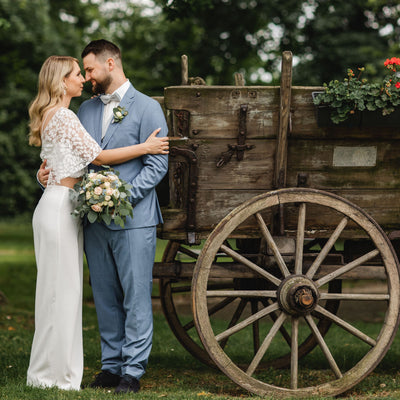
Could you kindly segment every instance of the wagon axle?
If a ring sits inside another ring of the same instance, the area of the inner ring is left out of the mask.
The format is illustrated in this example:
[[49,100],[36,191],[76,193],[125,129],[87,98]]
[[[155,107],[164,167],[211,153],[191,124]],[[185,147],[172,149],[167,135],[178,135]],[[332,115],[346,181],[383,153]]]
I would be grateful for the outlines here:
[[295,276],[290,276],[283,281],[277,291],[278,302],[284,311],[292,315],[303,315],[312,311],[313,311],[317,304],[319,299],[319,292],[314,283],[306,277],[301,275],[293,275]]

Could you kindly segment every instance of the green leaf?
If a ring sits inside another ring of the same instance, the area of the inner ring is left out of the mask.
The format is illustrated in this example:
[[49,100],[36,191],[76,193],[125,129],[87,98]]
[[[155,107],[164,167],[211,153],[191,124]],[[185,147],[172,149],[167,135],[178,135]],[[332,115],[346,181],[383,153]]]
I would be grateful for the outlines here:
[[124,227],[124,223],[123,219],[119,216],[117,215],[114,220],[114,223],[121,226],[122,227]]
[[112,219],[111,215],[109,214],[102,214],[102,218],[104,222],[108,225],[111,223]]
[[94,223],[97,219],[98,218],[98,214],[95,212],[91,210],[90,210],[87,215],[88,219],[90,223]]

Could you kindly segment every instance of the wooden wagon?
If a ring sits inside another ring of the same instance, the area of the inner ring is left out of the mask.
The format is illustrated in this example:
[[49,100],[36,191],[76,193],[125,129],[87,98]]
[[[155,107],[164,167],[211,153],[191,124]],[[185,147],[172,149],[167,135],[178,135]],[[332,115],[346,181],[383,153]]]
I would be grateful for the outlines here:
[[[171,329],[186,349],[201,361],[217,367],[240,386],[259,395],[290,396],[333,396],[348,390],[372,371],[385,355],[396,333],[399,316],[399,266],[395,250],[400,224],[400,130],[389,127],[318,127],[311,92],[322,88],[291,86],[291,52],[283,53],[281,87],[247,86],[193,86],[185,84],[187,77],[183,71],[183,85],[165,88],[163,101],[170,128],[171,139],[168,206],[163,207],[164,222],[158,237],[169,240],[162,261],[154,265],[154,277],[160,279],[160,294],[162,306]],[[383,324],[372,335],[357,317],[365,312]],[[192,316],[187,317],[179,303],[192,297]],[[314,356],[321,352],[326,364],[315,368]],[[350,319],[345,311],[350,304],[355,315]],[[340,334],[343,346],[332,345]]]

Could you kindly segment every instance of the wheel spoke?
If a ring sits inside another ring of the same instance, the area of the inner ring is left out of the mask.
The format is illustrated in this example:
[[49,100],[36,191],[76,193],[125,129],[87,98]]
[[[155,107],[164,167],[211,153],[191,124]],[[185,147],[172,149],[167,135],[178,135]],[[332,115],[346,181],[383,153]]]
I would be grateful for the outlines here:
[[299,318],[293,317],[292,316],[292,320],[291,355],[291,389],[297,389],[298,383],[298,334]]
[[348,300],[371,301],[386,301],[390,299],[390,295],[388,294],[363,294],[343,293],[321,293],[320,298],[322,300]]
[[271,305],[267,307],[253,315],[247,318],[241,322],[221,333],[215,336],[215,338],[218,342],[231,335],[243,329],[254,322],[255,321],[264,317],[274,311],[278,310],[279,306],[277,302],[276,302]]
[[346,226],[348,221],[348,217],[344,217],[338,225],[333,233],[320,252],[307,272],[306,275],[308,278],[312,279],[318,269],[339,237]]
[[305,218],[306,216],[306,204],[302,203],[300,206],[298,218],[298,222],[296,242],[295,268],[295,274],[300,275],[302,272],[303,251],[304,241]]
[[371,259],[375,257],[379,254],[379,250],[376,249],[358,258],[346,265],[340,268],[339,268],[335,271],[326,275],[315,282],[317,287],[320,287],[328,282],[349,271]]
[[[256,354],[260,346],[259,329],[259,320],[258,320],[253,323],[253,344],[254,354]],[[258,311],[258,301],[256,300],[252,300],[250,301],[251,307],[251,311],[253,315],[257,313]]]
[[274,240],[265,223],[265,222],[260,213],[256,213],[255,215],[259,226],[264,237],[267,243],[271,249],[274,255],[276,261],[284,277],[286,277],[290,275],[290,273],[282,256]]
[[315,310],[315,311],[321,314],[335,323],[353,335],[362,340],[371,346],[375,346],[376,345],[376,341],[365,334],[342,319],[338,317],[322,307],[318,305],[317,306]]
[[318,342],[321,349],[329,363],[332,370],[337,378],[342,378],[342,374],[335,361],[319,330],[311,316],[312,315],[305,315],[305,318],[309,326],[315,337]]
[[180,286],[176,286],[172,287],[171,285],[171,293],[190,293],[191,289],[191,285],[184,285]]
[[232,297],[223,300],[212,307],[208,310],[208,315],[212,315],[224,308],[231,303],[236,299]]
[[[239,320],[245,308],[248,301],[243,299],[241,299],[240,302],[233,315],[230,322],[229,321],[228,329],[234,326]],[[220,342],[220,346],[223,348],[224,348],[229,338],[230,337],[226,337]]]
[[199,254],[193,251],[182,246],[179,246],[179,252],[180,252],[191,257],[191,258],[196,259],[199,257]]
[[[208,315],[210,316],[214,314],[222,309],[231,303],[236,299],[232,297],[232,298],[225,299],[220,302],[212,307],[208,310]],[[184,325],[183,328],[187,331],[193,328],[194,326],[194,320],[191,320],[191,321]]]
[[206,294],[208,298],[209,297],[257,297],[276,298],[277,294],[276,290],[207,290]]
[[279,329],[286,319],[288,315],[282,312],[277,319],[269,332],[255,356],[249,366],[246,372],[250,377],[253,374],[267,350],[273,339],[279,330]]
[[239,253],[231,249],[224,245],[221,245],[221,250],[234,259],[239,262],[245,265],[259,274],[277,286],[281,283],[281,280],[264,270],[257,265],[252,262],[239,254]]
[[[291,345],[291,338],[284,326],[281,326],[280,331],[283,337],[287,343],[290,349]],[[275,322],[278,317],[277,313],[275,312],[273,312],[269,315],[273,322]],[[264,306],[266,306],[266,304],[271,304],[272,300],[267,300],[267,302],[265,302],[265,299],[260,300],[263,302]]]

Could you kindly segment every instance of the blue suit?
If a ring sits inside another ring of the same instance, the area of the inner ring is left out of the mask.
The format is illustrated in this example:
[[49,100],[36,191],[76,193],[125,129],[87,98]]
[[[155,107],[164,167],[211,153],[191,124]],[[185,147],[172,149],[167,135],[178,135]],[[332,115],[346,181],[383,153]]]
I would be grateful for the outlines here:
[[[151,348],[153,327],[151,296],[152,286],[152,269],[154,261],[156,242],[156,225],[163,222],[155,188],[167,171],[169,158],[165,155],[147,155],[113,167],[120,172],[120,178],[132,184],[130,200],[134,206],[133,219],[128,218],[123,229],[118,225],[112,224],[108,226],[100,223],[86,224],[84,231],[85,252],[88,262],[101,339],[102,359],[102,370],[122,376],[127,374],[139,379],[144,374]],[[141,143],[157,128],[162,128],[158,136],[167,136],[168,130],[164,115],[158,102],[138,91],[131,85],[119,105],[128,111],[128,115],[119,123],[110,123],[103,140],[101,139],[102,121],[104,105],[98,97],[85,101],[79,109],[78,116],[85,128],[104,150]],[[101,169],[91,164],[90,168],[96,170]]]

